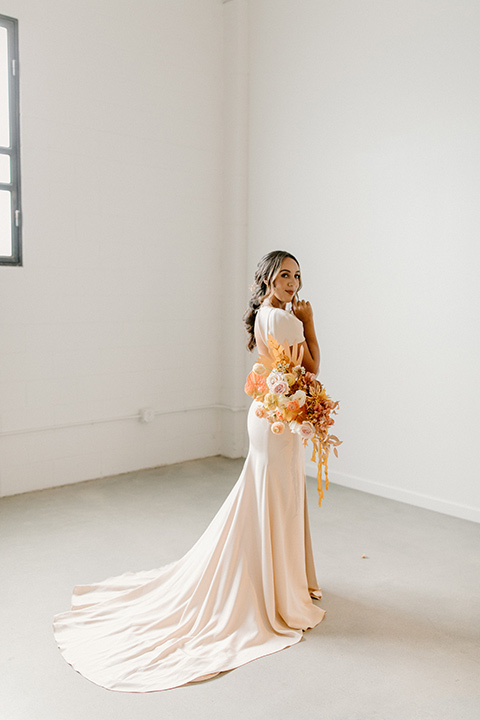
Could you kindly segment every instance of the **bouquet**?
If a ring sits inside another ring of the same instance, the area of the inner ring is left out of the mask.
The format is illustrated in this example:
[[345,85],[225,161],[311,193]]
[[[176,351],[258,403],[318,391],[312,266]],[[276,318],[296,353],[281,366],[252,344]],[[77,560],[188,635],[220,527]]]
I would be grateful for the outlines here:
[[313,373],[306,372],[301,363],[303,356],[303,348],[299,348],[296,342],[292,348],[280,345],[270,334],[268,339],[271,356],[260,356],[246,380],[245,392],[259,403],[255,414],[271,423],[271,431],[276,434],[280,434],[287,430],[298,434],[303,439],[305,447],[310,439],[313,446],[312,461],[317,462],[318,469],[317,478],[320,506],[324,496],[323,489],[323,471],[325,475],[325,488],[328,489],[328,459],[331,448],[338,458],[337,446],[342,442],[334,435],[330,434],[330,429],[334,422],[332,415],[336,414],[339,402],[333,402]]

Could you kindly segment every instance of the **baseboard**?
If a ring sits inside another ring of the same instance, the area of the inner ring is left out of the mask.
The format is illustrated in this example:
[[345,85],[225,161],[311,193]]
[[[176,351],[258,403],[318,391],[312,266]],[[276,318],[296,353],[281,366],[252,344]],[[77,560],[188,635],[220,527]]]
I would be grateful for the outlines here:
[[[480,509],[436,498],[416,492],[377,483],[360,477],[333,471],[329,471],[329,478],[332,483],[378,496],[449,515],[458,518],[480,523]],[[306,474],[311,477],[317,477],[317,467],[314,462],[306,461]]]

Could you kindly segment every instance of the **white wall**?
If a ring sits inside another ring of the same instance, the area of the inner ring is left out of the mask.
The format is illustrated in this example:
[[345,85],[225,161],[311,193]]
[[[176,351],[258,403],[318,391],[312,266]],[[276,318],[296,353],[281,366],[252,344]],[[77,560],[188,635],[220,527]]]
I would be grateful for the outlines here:
[[230,457],[238,457],[246,453],[247,446],[246,429],[246,407],[248,399],[244,392],[246,345],[246,334],[243,327],[242,318],[248,302],[250,282],[247,273],[248,229],[248,86],[248,0],[229,0],[224,5],[224,48],[223,71],[224,77],[223,96],[224,112],[223,179],[223,203],[222,214],[223,226],[221,283],[222,293],[222,335],[218,350],[222,368],[220,378],[222,404],[228,408],[221,413],[221,441],[222,453]]
[[363,0],[256,0],[250,3],[250,137],[249,274],[262,253],[277,247],[292,250],[302,262],[306,298],[313,300],[323,357],[321,376],[334,398],[342,401],[336,429],[344,441],[339,460],[331,459],[332,478],[340,483],[480,521],[480,492],[477,436],[480,425],[479,354],[480,168],[480,63],[480,4],[474,0]]
[[[1,11],[20,20],[21,112],[25,267],[0,269],[0,491],[9,494],[216,453],[239,454],[244,440],[244,340],[240,318],[259,255],[275,247],[291,249],[302,262],[306,296],[314,302],[323,355],[321,375],[332,395],[342,401],[336,429],[344,441],[339,459],[330,461],[334,481],[472,519],[480,519],[476,442],[480,403],[477,365],[479,305],[477,290],[480,164],[478,79],[479,5],[473,1],[334,0],[140,0],[134,4],[121,1],[5,0]],[[158,411],[154,422],[145,426],[135,416],[146,405]]]
[[[20,50],[24,268],[0,267],[0,493],[9,494],[218,453],[220,449],[217,408],[219,400],[220,278],[222,218],[222,6],[219,0],[136,0],[82,0],[4,0],[1,13],[18,18]],[[134,416],[147,405],[159,412],[154,422],[145,426]]]

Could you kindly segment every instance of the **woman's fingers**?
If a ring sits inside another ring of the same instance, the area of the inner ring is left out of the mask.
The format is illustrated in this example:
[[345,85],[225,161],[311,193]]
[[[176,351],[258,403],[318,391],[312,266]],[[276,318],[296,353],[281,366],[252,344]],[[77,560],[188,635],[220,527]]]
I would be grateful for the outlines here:
[[293,312],[297,318],[304,322],[311,317],[313,313],[310,302],[305,300],[296,300],[292,305]]
[[294,297],[292,303],[292,308],[297,307],[301,307],[305,305],[307,301],[303,300],[300,300],[297,295],[294,295]]

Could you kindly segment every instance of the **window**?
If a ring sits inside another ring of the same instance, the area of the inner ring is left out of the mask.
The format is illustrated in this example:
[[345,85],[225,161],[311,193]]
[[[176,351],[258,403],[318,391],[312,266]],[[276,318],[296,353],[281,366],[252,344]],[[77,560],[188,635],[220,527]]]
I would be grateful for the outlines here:
[[0,265],[21,265],[21,239],[20,224],[21,216],[20,193],[19,121],[19,94],[18,71],[18,35],[17,20],[0,15]]

